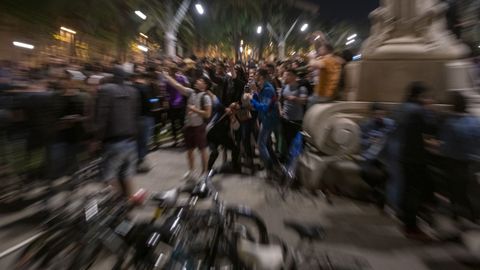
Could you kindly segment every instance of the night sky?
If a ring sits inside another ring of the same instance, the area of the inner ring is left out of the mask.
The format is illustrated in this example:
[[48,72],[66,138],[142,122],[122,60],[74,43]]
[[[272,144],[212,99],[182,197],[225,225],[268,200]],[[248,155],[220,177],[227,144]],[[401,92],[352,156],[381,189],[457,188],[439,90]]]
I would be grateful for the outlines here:
[[373,10],[379,6],[379,0],[308,0],[309,2],[317,4],[319,7],[319,16],[324,17],[329,20],[346,20],[354,23],[357,22],[362,22],[360,23],[368,22],[368,14]]

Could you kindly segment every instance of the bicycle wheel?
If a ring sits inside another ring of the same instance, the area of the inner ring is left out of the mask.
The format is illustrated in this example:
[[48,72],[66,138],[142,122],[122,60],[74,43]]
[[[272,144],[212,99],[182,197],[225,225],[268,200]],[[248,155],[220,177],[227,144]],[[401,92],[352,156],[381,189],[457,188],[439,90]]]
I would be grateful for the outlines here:
[[16,260],[13,266],[13,269],[37,269],[41,263],[43,259],[47,254],[49,250],[49,243],[54,242],[59,238],[63,238],[64,230],[57,230],[53,231],[49,231],[44,233],[29,244],[25,247]]
[[45,243],[48,250],[42,260],[40,267],[42,269],[50,269],[55,270],[68,269],[72,263],[74,259],[78,254],[80,250],[80,240],[82,235],[75,229],[73,229],[61,234],[55,239],[52,239],[49,243]]

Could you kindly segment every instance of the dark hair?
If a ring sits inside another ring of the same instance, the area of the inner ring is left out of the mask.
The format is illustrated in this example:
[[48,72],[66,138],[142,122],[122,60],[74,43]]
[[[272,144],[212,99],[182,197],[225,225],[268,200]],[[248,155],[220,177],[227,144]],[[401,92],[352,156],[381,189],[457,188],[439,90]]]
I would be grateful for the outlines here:
[[421,95],[425,94],[428,90],[428,89],[424,83],[419,81],[415,81],[417,82],[413,82],[408,86],[407,91],[407,96],[406,101],[409,102],[419,103],[419,99]]
[[210,90],[212,87],[212,82],[208,77],[203,75],[204,76],[199,77],[199,79],[204,81],[207,86],[207,90]]
[[453,111],[459,113],[466,113],[467,111],[467,100],[464,95],[458,92],[453,92],[451,95],[451,102],[453,106]]
[[270,79],[269,78],[269,74],[267,70],[262,68],[260,70],[259,68],[257,72],[258,76],[259,76],[266,80]]
[[324,45],[323,43],[323,46],[327,51],[331,53],[332,52],[334,51],[334,47],[330,44],[329,43],[325,43]]
[[113,68],[112,72],[113,76],[113,81],[116,83],[123,83],[123,81],[127,78],[127,74],[121,66],[117,65]]
[[298,71],[296,69],[291,68],[289,69],[288,69],[285,71],[295,76],[298,76]]
[[270,63],[266,65],[268,69],[275,69],[275,66],[272,64]]
[[354,56],[352,52],[353,51],[346,49],[348,50],[343,50],[341,53],[341,57],[347,62],[349,62],[353,60],[353,56]]

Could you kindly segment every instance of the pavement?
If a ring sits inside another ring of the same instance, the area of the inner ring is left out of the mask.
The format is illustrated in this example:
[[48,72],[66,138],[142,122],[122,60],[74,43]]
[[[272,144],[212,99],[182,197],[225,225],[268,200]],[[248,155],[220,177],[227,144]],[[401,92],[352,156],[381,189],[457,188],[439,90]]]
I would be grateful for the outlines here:
[[[403,238],[396,220],[378,210],[374,206],[338,197],[333,197],[333,205],[328,204],[323,197],[315,197],[297,192],[290,192],[286,199],[282,200],[276,188],[262,179],[261,175],[254,176],[236,175],[217,175],[213,180],[220,193],[221,199],[228,204],[248,206],[260,214],[266,223],[270,233],[280,237],[291,247],[295,247],[299,242],[298,236],[283,226],[283,220],[293,220],[311,224],[318,224],[325,227],[327,235],[324,241],[312,244],[311,249],[328,251],[334,254],[342,254],[339,258],[346,258],[350,255],[363,258],[369,264],[367,269],[378,270],[453,270],[480,269],[464,266],[458,262],[458,258],[469,257],[470,253],[463,244],[455,242],[439,242],[424,244]],[[183,184],[182,177],[187,168],[185,153],[180,149],[161,149],[150,154],[148,159],[153,168],[149,173],[135,176],[134,185],[152,192],[178,187]],[[38,213],[38,205],[14,213],[0,214],[0,253],[34,235],[38,230],[36,219],[28,219],[33,214]],[[17,253],[12,254],[0,259],[0,269],[7,269]],[[94,269],[109,269],[102,265],[97,265]]]

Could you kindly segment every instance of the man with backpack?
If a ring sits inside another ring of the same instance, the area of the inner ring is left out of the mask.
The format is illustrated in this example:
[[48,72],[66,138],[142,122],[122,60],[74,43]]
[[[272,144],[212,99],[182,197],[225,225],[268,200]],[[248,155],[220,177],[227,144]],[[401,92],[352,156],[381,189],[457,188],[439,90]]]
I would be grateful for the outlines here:
[[202,174],[207,173],[208,163],[207,141],[206,128],[206,121],[210,118],[212,111],[212,102],[211,97],[206,93],[211,88],[212,84],[209,78],[204,75],[195,81],[195,90],[184,86],[179,83],[173,78],[169,76],[167,72],[162,73],[168,84],[169,84],[175,88],[183,95],[187,98],[187,102],[185,124],[185,142],[187,149],[187,158],[189,167],[189,171],[185,175],[185,179],[191,179],[194,171],[194,166],[195,162],[193,153],[196,148],[200,151],[202,166]]

